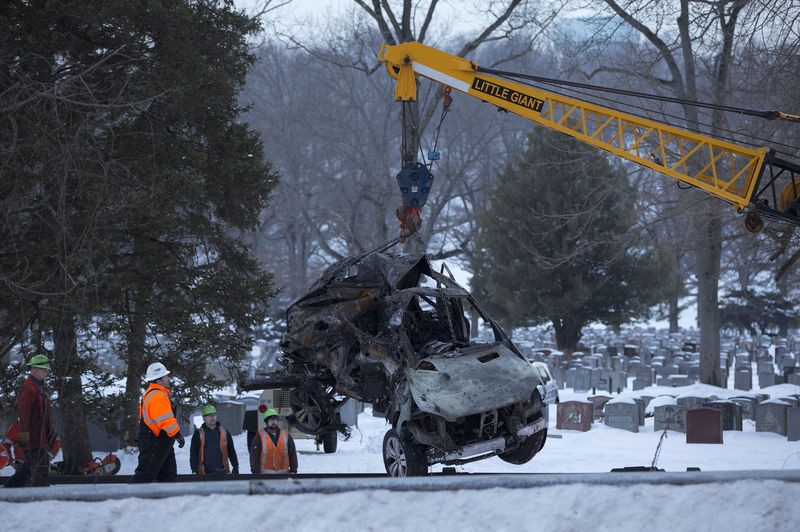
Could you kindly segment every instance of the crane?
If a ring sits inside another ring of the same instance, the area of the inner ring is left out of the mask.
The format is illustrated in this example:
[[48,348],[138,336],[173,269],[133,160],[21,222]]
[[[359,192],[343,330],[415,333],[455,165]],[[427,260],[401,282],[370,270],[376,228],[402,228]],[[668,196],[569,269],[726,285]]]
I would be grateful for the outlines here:
[[[445,106],[449,101],[449,92],[453,89],[521,116],[538,124],[564,133],[685,184],[695,187],[730,204],[740,213],[745,214],[745,227],[751,232],[759,232],[763,227],[763,217],[800,225],[800,165],[779,156],[775,150],[766,146],[750,147],[714,138],[685,129],[508,80],[512,73],[481,67],[474,62],[417,42],[407,42],[395,45],[383,44],[377,56],[396,83],[394,93],[396,101],[409,102],[417,99],[416,77],[422,76],[445,86]],[[420,228],[419,208],[425,204],[433,177],[422,163],[407,162],[397,177],[404,201],[397,213],[404,231],[413,232]],[[736,109],[737,111],[769,119],[800,121],[800,117],[780,112]]]

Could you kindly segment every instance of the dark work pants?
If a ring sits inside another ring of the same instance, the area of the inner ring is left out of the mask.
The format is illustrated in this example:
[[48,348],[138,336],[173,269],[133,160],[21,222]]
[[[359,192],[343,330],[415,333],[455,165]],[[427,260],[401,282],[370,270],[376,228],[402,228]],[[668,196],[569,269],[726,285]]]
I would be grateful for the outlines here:
[[167,436],[166,432],[161,431],[156,438],[145,424],[145,430],[139,430],[139,459],[138,466],[135,471],[133,482],[171,482],[177,479],[177,469],[172,437]]
[[23,464],[5,484],[6,487],[16,487],[45,486],[49,485],[48,479],[49,471],[49,458],[46,449],[27,449],[25,452],[25,460]]

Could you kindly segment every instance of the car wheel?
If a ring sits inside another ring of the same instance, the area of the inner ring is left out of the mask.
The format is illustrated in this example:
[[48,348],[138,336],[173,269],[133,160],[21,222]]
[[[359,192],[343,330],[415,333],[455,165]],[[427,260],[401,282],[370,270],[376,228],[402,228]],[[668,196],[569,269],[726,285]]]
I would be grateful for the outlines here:
[[322,430],[330,421],[331,415],[328,406],[316,391],[309,390],[302,388],[296,388],[292,390],[290,397],[290,404],[292,411],[292,424],[299,430],[308,434],[320,434]]
[[421,476],[427,475],[428,469],[426,447],[414,442],[410,437],[404,436],[394,429],[390,429],[385,435],[383,443],[383,454],[384,464],[388,475],[394,477]]
[[322,441],[323,445],[323,449],[326,454],[331,454],[336,452],[338,443],[338,431],[331,431],[323,435]]
[[517,465],[525,464],[531,460],[543,447],[546,440],[547,433],[547,429],[543,429],[525,439],[520,447],[507,453],[502,453],[498,454],[499,458],[506,462]]

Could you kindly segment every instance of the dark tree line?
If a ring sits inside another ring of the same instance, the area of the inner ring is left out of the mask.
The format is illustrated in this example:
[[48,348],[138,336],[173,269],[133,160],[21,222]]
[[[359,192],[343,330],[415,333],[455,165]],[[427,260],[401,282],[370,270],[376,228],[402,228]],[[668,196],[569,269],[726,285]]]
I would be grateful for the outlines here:
[[[241,121],[237,97],[254,59],[245,40],[261,29],[257,21],[241,13],[228,1],[169,0],[164,2],[34,1],[11,0],[0,7],[0,310],[1,354],[47,352],[54,362],[53,380],[61,422],[65,464],[71,472],[91,458],[86,423],[87,414],[121,431],[129,443],[135,434],[142,377],[147,364],[159,359],[178,376],[177,402],[197,402],[221,382],[206,371],[212,361],[235,368],[252,344],[252,327],[263,322],[273,290],[271,278],[253,259],[243,234],[255,226],[277,178],[264,158],[260,137]],[[111,380],[97,365],[96,341],[111,345],[126,366],[127,389],[119,394],[100,393]],[[5,364],[4,412],[10,413],[19,366]]]

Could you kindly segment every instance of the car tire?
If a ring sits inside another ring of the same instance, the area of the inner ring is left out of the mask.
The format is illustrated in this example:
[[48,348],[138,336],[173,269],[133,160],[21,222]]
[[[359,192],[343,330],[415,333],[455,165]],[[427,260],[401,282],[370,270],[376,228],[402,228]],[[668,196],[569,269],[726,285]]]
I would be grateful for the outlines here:
[[502,453],[498,454],[499,458],[506,462],[517,465],[525,464],[531,460],[543,447],[545,443],[547,435],[547,429],[543,429],[525,439],[520,447],[507,453]]
[[331,431],[324,434],[322,438],[323,449],[325,454],[332,454],[336,452],[338,443],[338,431]]
[[394,429],[390,429],[386,434],[383,441],[383,454],[384,464],[388,475],[394,477],[424,476],[428,474],[427,449],[424,445],[414,442],[412,438]]

